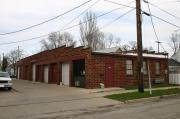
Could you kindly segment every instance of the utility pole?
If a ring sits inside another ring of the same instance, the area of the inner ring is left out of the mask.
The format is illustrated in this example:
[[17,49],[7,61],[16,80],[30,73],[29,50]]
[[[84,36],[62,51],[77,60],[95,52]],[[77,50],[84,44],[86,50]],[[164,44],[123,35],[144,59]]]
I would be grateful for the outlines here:
[[160,42],[161,43],[163,43],[159,41],[155,41],[158,45],[158,54],[160,50],[159,49]]
[[137,53],[138,51],[137,55],[138,54],[137,58],[138,62],[137,72],[138,86],[138,91],[140,92],[144,92],[144,88],[143,73],[143,68],[142,64],[143,60],[142,53],[142,28],[141,24],[142,26],[141,7],[141,0],[136,0],[136,14],[137,30]]

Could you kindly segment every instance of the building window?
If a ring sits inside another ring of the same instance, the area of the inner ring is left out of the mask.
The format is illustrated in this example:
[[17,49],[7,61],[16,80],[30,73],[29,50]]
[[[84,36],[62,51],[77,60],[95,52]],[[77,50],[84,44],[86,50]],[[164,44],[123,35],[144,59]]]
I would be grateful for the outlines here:
[[133,64],[132,60],[126,60],[126,74],[129,75],[133,75]]
[[160,63],[158,62],[157,61],[155,67],[156,65],[155,69],[156,67],[156,75],[159,75],[160,73]]
[[148,71],[147,70],[147,62],[145,61],[143,61],[143,74],[146,75],[147,75]]

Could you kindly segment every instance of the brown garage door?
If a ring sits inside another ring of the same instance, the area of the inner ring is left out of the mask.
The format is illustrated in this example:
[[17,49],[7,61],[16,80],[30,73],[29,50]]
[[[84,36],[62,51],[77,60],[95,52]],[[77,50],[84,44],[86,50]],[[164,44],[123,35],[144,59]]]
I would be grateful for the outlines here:
[[50,65],[49,74],[49,83],[54,84],[59,84],[60,83],[59,80],[59,73],[58,69],[59,71],[58,64],[56,63],[54,63]]

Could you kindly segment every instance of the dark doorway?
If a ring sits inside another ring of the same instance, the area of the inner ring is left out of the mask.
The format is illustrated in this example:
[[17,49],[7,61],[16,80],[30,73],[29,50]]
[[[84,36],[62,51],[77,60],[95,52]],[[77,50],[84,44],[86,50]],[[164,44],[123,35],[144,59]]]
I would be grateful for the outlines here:
[[112,63],[106,63],[106,79],[105,86],[108,87],[112,87],[113,86],[114,72],[114,62],[110,62]]
[[36,81],[38,82],[42,82],[42,69],[41,65],[38,65],[36,71]]
[[73,78],[72,82],[73,86],[78,87],[85,88],[85,60],[83,59],[81,60],[77,60],[73,61]]

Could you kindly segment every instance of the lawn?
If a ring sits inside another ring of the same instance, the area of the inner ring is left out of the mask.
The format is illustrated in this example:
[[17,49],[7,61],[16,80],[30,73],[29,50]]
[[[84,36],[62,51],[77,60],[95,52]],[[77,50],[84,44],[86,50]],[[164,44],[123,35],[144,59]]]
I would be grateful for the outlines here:
[[159,90],[153,90],[151,95],[150,96],[149,91],[145,91],[144,93],[134,92],[128,93],[116,94],[104,96],[106,98],[120,101],[124,101],[136,99],[145,98],[152,97],[161,96],[175,94],[180,94],[180,89],[178,88],[172,88],[174,89]]
[[[168,87],[173,87],[178,85],[168,84],[155,84],[151,86],[153,87],[151,88],[155,88]],[[133,90],[139,88],[136,86],[129,86],[124,89],[128,90]],[[147,86],[143,87],[148,89],[150,87]]]

